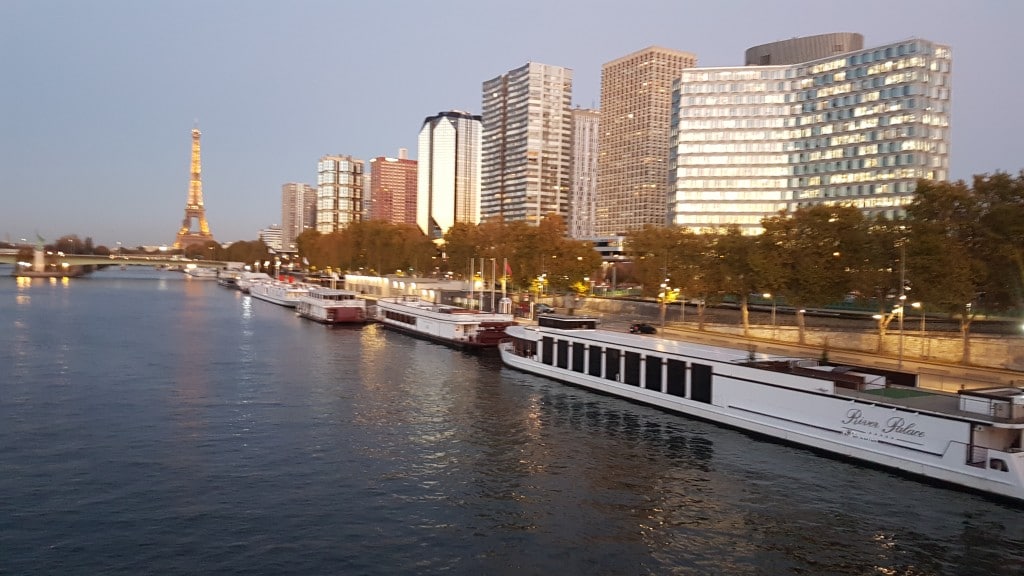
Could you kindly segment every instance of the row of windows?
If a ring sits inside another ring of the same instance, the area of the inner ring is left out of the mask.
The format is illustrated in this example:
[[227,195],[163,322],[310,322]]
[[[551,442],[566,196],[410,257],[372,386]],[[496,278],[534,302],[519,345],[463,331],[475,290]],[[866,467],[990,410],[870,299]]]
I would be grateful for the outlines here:
[[712,403],[712,366],[694,362],[689,364],[683,360],[626,350],[544,337],[540,343],[540,351],[535,349],[536,342],[518,339],[514,339],[514,352],[520,355],[534,357],[539,351],[539,360],[544,364],[604,379],[705,403]]

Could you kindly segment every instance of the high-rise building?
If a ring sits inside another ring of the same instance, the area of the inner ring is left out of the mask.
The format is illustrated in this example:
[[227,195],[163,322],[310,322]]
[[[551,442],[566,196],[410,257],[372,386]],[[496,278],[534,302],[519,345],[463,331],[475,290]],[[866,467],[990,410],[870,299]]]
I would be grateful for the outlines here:
[[317,169],[318,174],[317,189],[316,229],[323,234],[342,230],[352,223],[363,221],[364,162],[350,156],[328,155],[320,158]]
[[748,234],[760,233],[762,217],[814,204],[846,204],[858,207],[867,215],[901,216],[913,193],[918,179],[946,180],[948,176],[951,53],[949,48],[919,38],[790,65],[699,68],[684,71],[673,90],[670,212],[673,223],[700,231],[737,224]]
[[575,239],[590,239],[596,235],[595,222],[596,204],[598,149],[600,114],[598,110],[577,108],[572,110],[573,128],[572,153],[572,171],[570,203],[570,214],[568,226],[570,234]]
[[745,65],[751,66],[782,65],[797,64],[830,57],[863,49],[863,36],[858,33],[828,33],[813,36],[794,38],[761,45],[749,48],[745,53]]
[[672,84],[685,69],[696,65],[696,56],[690,53],[656,47],[649,47],[602,65],[600,123],[596,218],[596,231],[598,236],[612,236],[651,225],[663,226],[667,223],[668,159]]
[[307,229],[315,228],[316,220],[316,189],[308,184],[298,183],[287,183],[282,186],[281,193],[282,201],[281,250],[294,253],[297,249],[296,240],[301,233]]
[[532,62],[483,83],[481,203],[481,220],[525,221],[535,224],[552,212],[568,219],[570,181],[571,177],[572,99],[572,69]]
[[260,230],[259,235],[259,239],[270,249],[276,251],[282,251],[282,228],[277,225],[272,225]]
[[480,153],[481,117],[460,111],[448,111],[426,118],[422,124],[418,139],[416,222],[424,233],[433,240],[439,240],[457,222],[477,224],[480,220]]
[[378,157],[370,161],[369,209],[367,219],[380,220],[396,224],[416,224],[417,214],[417,161],[408,159],[406,150],[401,148],[398,158]]

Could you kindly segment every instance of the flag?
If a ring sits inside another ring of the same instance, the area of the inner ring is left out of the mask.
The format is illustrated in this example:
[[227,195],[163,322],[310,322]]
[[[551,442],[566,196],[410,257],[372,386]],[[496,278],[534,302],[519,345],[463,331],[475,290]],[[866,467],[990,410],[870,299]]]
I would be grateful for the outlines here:
[[504,263],[505,272],[505,276],[507,277],[512,276],[512,270],[507,260]]

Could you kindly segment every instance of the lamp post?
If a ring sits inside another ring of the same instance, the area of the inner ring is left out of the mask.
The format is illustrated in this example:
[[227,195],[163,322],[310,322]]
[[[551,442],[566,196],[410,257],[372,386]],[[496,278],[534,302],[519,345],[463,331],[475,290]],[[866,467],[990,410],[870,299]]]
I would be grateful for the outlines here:
[[901,294],[899,298],[899,303],[896,309],[898,315],[899,331],[898,354],[898,367],[902,369],[904,350],[904,313],[906,297],[905,294]]
[[926,349],[926,319],[923,302],[912,302],[911,307],[919,310],[920,318],[921,357],[923,358],[927,358]]
[[761,295],[766,298],[771,298],[772,302],[771,315],[771,321],[773,338],[775,337],[776,319],[776,299],[772,293],[765,293]]
[[668,283],[664,282],[660,284],[661,292],[659,293],[660,305],[660,321],[662,328],[665,326],[666,305],[667,295],[667,284]]

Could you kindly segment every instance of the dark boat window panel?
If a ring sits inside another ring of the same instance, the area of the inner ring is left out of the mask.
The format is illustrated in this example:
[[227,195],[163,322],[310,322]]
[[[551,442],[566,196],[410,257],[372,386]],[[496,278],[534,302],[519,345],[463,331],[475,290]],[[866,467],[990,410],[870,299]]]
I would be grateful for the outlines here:
[[564,340],[559,340],[557,343],[557,367],[565,369],[568,368],[568,342]]
[[640,353],[627,351],[625,354],[625,372],[623,381],[629,385],[638,386],[640,385]]
[[541,344],[541,362],[548,365],[553,365],[553,339],[550,337],[543,337]]
[[692,384],[691,399],[710,404],[712,400],[712,370],[710,366],[701,364],[693,363],[691,367]]
[[574,342],[572,345],[572,371],[579,373],[584,373],[584,363],[585,345],[581,342]]
[[588,374],[592,376],[601,377],[602,353],[602,347],[592,345],[589,349]]
[[612,348],[606,348],[605,357],[605,379],[617,381],[619,380],[620,363],[619,360],[620,354],[620,350]]
[[645,388],[651,390],[660,391],[662,378],[662,358],[657,356],[647,356],[646,361]]
[[682,397],[686,397],[686,363],[675,359],[669,359],[667,362],[667,393],[674,396]]
[[566,330],[583,329],[595,329],[597,325],[597,318],[573,316],[551,315],[542,315],[538,317],[538,325],[542,327],[548,327]]

